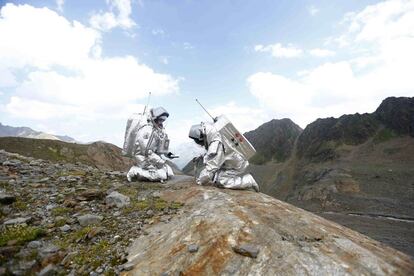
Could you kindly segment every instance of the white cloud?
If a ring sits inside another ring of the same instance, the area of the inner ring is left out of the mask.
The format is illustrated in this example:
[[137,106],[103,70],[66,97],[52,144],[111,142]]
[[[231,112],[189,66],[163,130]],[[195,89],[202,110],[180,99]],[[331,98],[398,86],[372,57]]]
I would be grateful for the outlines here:
[[[230,119],[230,120],[239,131],[243,133],[251,130],[256,128],[263,123],[269,119],[269,117],[264,110],[258,108],[254,108],[237,105],[235,102],[229,102],[229,103],[211,108],[208,109],[212,116],[217,116],[224,115]],[[207,117],[204,118],[211,121],[211,119]]]
[[17,85],[17,81],[14,75],[11,71],[10,68],[4,67],[0,64],[0,87],[12,87]]
[[165,35],[165,31],[162,29],[153,29],[152,32],[152,34],[156,36],[158,35],[162,36]]
[[76,67],[79,63],[88,58],[93,50],[100,47],[100,34],[94,30],[86,27],[76,21],[70,22],[55,12],[46,8],[38,9],[28,5],[17,6],[12,4],[7,4],[1,8],[0,23],[0,32],[2,40],[0,44],[0,64],[14,68],[21,68],[25,66],[32,66],[43,69],[47,69],[54,65],[59,65],[69,67]]
[[277,114],[282,114],[291,118],[303,127],[319,117],[337,116],[357,112],[372,112],[386,96],[414,96],[414,82],[411,69],[414,62],[414,56],[411,51],[414,47],[414,1],[393,0],[366,7],[362,12],[347,14],[343,22],[347,30],[338,36],[339,40],[343,42],[340,46],[345,48],[352,57],[338,62],[322,64],[312,69],[301,70],[296,78],[288,78],[279,74],[258,72],[249,77],[247,81],[251,93]]
[[[102,45],[100,33],[75,21],[71,22],[47,8],[38,9],[27,5],[19,6],[8,4],[0,10],[0,36],[3,40],[0,44],[0,87],[13,86],[14,92],[4,109],[9,115],[30,120],[49,120],[48,123],[53,124],[56,119],[72,122],[78,130],[87,128],[87,124],[93,125],[98,121],[107,120],[122,120],[121,125],[127,116],[134,111],[143,109],[136,102],[144,99],[150,90],[155,97],[178,92],[178,80],[166,74],[160,74],[144,64],[139,63],[135,57],[128,56],[105,58],[100,53]],[[19,81],[17,81],[14,74],[19,74]]]
[[314,16],[319,13],[319,9],[314,6],[310,6],[308,9],[309,14],[312,16]]
[[191,43],[187,42],[184,42],[183,45],[184,50],[189,50],[194,49],[194,47]]
[[170,64],[169,63],[169,61],[168,57],[162,56],[160,57],[159,58],[160,62],[166,65]]
[[330,50],[326,49],[317,48],[309,50],[309,52],[312,56],[319,57],[330,57],[335,55],[336,54],[335,51]]
[[63,12],[64,2],[66,0],[56,0],[57,10],[61,12]]
[[268,46],[260,45],[255,45],[254,50],[257,52],[270,52],[273,57],[280,58],[294,58],[302,56],[303,52],[303,50],[292,45],[293,44],[289,44],[285,47],[280,43],[275,43],[277,44],[267,45]]
[[96,29],[104,31],[108,31],[116,27],[119,27],[123,29],[129,29],[137,25],[130,17],[132,12],[131,4],[131,0],[108,0],[106,1],[109,5],[109,10],[111,11],[106,12],[102,12],[96,13],[92,15],[89,21],[92,27]]

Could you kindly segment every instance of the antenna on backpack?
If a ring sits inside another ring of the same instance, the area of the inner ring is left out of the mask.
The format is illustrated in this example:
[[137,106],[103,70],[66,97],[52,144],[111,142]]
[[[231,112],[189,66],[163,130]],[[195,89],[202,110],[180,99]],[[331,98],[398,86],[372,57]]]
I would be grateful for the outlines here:
[[195,99],[196,101],[208,115],[212,118],[213,122],[216,122],[217,120],[218,119],[214,118],[198,100],[199,99]]
[[147,100],[147,105],[146,103],[143,113],[144,115],[149,104],[151,93],[152,92],[149,92]]

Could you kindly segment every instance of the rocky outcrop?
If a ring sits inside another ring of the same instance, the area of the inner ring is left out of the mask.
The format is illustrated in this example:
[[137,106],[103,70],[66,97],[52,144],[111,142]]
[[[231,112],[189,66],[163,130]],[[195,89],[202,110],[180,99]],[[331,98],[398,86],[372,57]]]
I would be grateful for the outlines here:
[[0,150],[0,275],[119,275],[125,261],[126,247],[137,237],[144,234],[143,226],[159,220],[168,221],[180,208],[182,204],[164,201],[158,197],[159,191],[165,187],[159,183],[127,182],[125,172],[101,170],[85,164],[55,163]]
[[[211,187],[196,186],[190,181],[179,183],[160,193],[161,198],[167,201],[183,202],[184,206],[170,222],[161,222],[147,228],[148,235],[140,236],[129,249],[128,262],[125,266],[129,271],[124,275],[296,275],[300,274],[317,275],[359,275],[364,274],[387,275],[409,275],[414,273],[414,262],[410,257],[358,233],[298,208],[260,193],[245,191],[224,190]],[[195,246],[197,250],[189,250]]]
[[382,122],[385,126],[393,130],[399,134],[405,135],[408,134],[414,138],[414,97],[409,98],[407,97],[389,97],[383,101],[374,114],[376,118]]
[[344,115],[339,118],[333,118],[319,119],[308,125],[298,139],[297,152],[300,158],[306,158],[312,162],[321,162],[334,159],[338,157],[337,148],[342,145],[359,145],[371,138],[379,142],[401,135],[409,135],[414,137],[414,98],[404,97],[391,97],[384,100],[375,112],[370,114],[362,114]]
[[271,160],[278,162],[284,161],[289,158],[293,150],[295,141],[302,131],[301,128],[289,119],[284,119],[278,120],[274,119],[262,125],[256,129],[245,133],[245,136],[255,148],[257,152],[255,156],[250,161],[257,164],[261,164]]

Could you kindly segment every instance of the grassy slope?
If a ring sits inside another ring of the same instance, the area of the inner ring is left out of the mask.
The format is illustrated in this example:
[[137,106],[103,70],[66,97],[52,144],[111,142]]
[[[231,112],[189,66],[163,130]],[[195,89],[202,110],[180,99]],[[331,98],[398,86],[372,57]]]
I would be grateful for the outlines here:
[[86,145],[84,144],[68,143],[54,140],[36,139],[13,137],[0,137],[0,149],[36,158],[47,160],[54,162],[67,162],[71,163],[80,162],[100,168],[116,170],[126,170],[130,165],[130,160],[127,159],[121,156],[121,149],[111,144],[99,142]]

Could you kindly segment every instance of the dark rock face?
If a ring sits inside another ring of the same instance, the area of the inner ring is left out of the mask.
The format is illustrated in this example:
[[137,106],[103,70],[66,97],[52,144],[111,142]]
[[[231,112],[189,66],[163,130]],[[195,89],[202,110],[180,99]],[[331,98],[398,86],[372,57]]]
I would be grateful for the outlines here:
[[344,115],[337,119],[335,118],[319,119],[307,126],[298,140],[298,155],[317,162],[333,159],[336,157],[335,148],[338,145],[343,144],[355,145],[363,143],[370,137],[374,135],[380,125],[371,114],[355,114],[353,115]]
[[414,238],[412,224],[414,216],[413,194],[414,172],[414,98],[400,97],[392,97],[384,100],[375,112],[368,114],[345,115],[338,118],[319,119],[307,126],[300,135],[289,159],[282,163],[267,162],[263,165],[250,165],[249,170],[258,182],[263,192],[270,195],[334,220],[414,256]]
[[373,113],[369,114],[362,114],[344,115],[339,118],[333,118],[319,119],[308,125],[298,139],[298,154],[300,158],[304,157],[313,162],[321,162],[334,159],[338,157],[335,148],[340,145],[344,144],[349,145],[358,145],[363,143],[378,134],[378,139],[381,140],[398,135],[409,135],[414,137],[414,98],[401,97],[399,98],[392,97],[384,100],[377,110]]
[[374,113],[375,117],[383,123],[387,127],[394,130],[399,134],[408,134],[414,138],[414,97],[409,98],[407,97],[391,97],[386,99],[385,99]]
[[255,163],[263,163],[272,160],[281,162],[286,160],[292,153],[295,141],[302,131],[301,128],[289,119],[274,120],[274,119],[262,125],[255,130],[244,133],[245,136],[255,148],[257,152],[250,162]]

